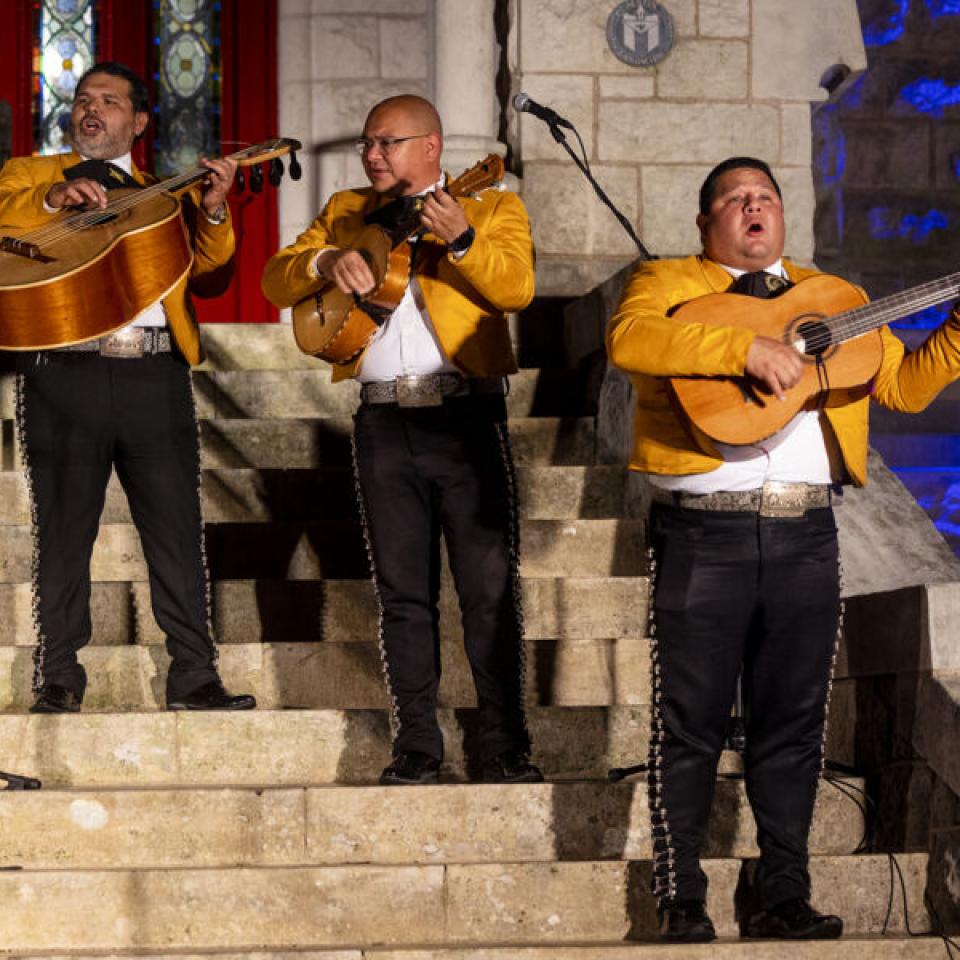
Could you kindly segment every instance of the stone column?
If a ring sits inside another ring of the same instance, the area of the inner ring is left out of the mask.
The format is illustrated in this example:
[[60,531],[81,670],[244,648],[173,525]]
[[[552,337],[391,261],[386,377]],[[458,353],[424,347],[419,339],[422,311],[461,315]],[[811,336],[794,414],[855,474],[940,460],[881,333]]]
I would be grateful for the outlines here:
[[497,139],[498,109],[495,86],[499,52],[495,34],[494,15],[495,0],[435,0],[434,19],[434,101],[443,121],[445,134],[444,166],[454,177],[491,152],[503,155],[507,147]]

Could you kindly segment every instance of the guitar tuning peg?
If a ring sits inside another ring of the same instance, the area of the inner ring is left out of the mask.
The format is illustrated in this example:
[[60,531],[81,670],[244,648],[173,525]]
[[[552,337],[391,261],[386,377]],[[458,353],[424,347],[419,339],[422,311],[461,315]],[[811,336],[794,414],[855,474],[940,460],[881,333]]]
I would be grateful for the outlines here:
[[263,173],[261,167],[256,164],[250,167],[250,188],[253,193],[258,194],[262,191],[263,185]]
[[238,168],[235,179],[236,190],[241,193],[245,191],[246,180],[243,168]]
[[269,182],[274,188],[279,187],[282,180],[284,169],[282,161],[279,157],[274,157],[269,161],[268,178]]
[[296,151],[291,151],[290,154],[289,168],[288,170],[290,178],[295,181],[299,180],[302,175],[302,169],[297,159]]

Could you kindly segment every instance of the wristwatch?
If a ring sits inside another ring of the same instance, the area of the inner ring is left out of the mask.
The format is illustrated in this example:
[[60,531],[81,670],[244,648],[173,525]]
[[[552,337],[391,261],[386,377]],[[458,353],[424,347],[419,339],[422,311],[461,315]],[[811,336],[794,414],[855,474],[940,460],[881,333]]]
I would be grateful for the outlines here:
[[215,225],[223,224],[227,218],[227,208],[225,203],[222,203],[212,214],[207,212],[205,207],[203,211],[206,218],[209,222]]
[[461,256],[467,252],[471,246],[475,238],[475,229],[470,225],[465,231],[448,244],[448,248],[451,253],[457,256]]

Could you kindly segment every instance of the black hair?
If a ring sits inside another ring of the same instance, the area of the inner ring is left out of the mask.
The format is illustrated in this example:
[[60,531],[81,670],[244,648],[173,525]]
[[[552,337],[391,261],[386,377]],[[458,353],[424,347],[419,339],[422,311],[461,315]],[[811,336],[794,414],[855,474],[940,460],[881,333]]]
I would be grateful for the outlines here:
[[751,157],[732,157],[723,161],[712,169],[704,181],[700,189],[699,200],[699,209],[701,214],[707,215],[715,197],[717,181],[725,173],[731,170],[745,168],[755,169],[766,175],[770,180],[782,201],[782,191],[768,164],[761,160]]
[[80,78],[75,89],[79,90],[83,83],[91,76],[97,74],[105,74],[124,79],[130,84],[130,98],[133,105],[134,113],[150,113],[150,100],[148,88],[144,82],[135,72],[125,65],[115,61],[104,61],[93,64]]

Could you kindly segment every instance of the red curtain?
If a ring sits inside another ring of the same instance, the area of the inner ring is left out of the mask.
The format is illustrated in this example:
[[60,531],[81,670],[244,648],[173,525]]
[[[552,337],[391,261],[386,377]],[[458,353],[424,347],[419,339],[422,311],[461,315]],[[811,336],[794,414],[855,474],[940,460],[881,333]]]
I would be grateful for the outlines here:
[[[221,0],[221,139],[225,155],[251,143],[257,143],[277,135],[277,23],[276,0]],[[227,294],[213,301],[196,301],[203,322],[276,322],[278,313],[260,294],[260,278],[265,260],[276,251],[278,243],[278,207],[276,193],[264,177],[264,189],[259,195],[233,190],[230,201],[238,243],[235,280]],[[16,0],[0,34],[0,98],[10,101],[13,109],[13,155],[29,155],[33,148],[32,105],[32,73],[34,0]],[[153,3],[149,0],[97,0],[97,60],[113,59],[125,63],[154,86],[156,65],[153,35]],[[135,161],[146,169],[151,167],[152,147],[150,130],[135,148]]]

